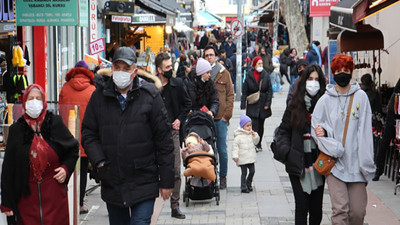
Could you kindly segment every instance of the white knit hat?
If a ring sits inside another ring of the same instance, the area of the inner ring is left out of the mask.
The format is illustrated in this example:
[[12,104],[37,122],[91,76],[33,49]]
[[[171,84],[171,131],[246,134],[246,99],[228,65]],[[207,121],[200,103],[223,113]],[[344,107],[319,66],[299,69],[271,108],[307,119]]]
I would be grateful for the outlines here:
[[212,70],[210,63],[206,60],[202,58],[199,58],[198,62],[197,60],[196,69],[196,75],[199,76],[200,76]]

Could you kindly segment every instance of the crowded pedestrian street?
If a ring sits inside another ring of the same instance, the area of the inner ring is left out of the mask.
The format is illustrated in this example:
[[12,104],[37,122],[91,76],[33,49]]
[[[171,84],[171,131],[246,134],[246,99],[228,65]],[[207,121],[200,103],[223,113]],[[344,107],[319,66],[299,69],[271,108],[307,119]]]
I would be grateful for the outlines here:
[[[170,217],[169,201],[164,201],[158,198],[156,202],[154,214],[152,218],[152,224],[174,224],[241,225],[294,225],[294,196],[284,165],[274,159],[269,147],[273,137],[273,131],[280,124],[285,107],[285,102],[289,85],[285,84],[282,91],[274,94],[272,106],[272,116],[266,120],[263,147],[263,151],[257,153],[256,171],[254,179],[254,191],[250,193],[240,193],[240,168],[235,165],[231,159],[231,150],[233,138],[233,131],[238,127],[240,114],[244,112],[239,109],[239,102],[235,100],[234,114],[228,129],[228,143],[229,161],[227,189],[221,191],[221,202],[217,207],[215,198],[208,200],[190,201],[188,208],[182,200],[180,200],[181,209],[186,215],[186,219],[178,219]],[[400,224],[400,211],[399,207],[400,196],[393,194],[395,183],[383,175],[379,182],[368,182],[368,201],[365,225],[395,225]],[[90,213],[80,216],[80,225],[108,225],[108,219],[106,205],[100,198],[100,187],[87,195],[87,205]],[[321,224],[330,225],[331,205],[327,187],[325,186],[323,201],[323,219]],[[91,179],[88,183],[88,189],[97,184]],[[184,190],[184,182],[182,182],[182,190]]]

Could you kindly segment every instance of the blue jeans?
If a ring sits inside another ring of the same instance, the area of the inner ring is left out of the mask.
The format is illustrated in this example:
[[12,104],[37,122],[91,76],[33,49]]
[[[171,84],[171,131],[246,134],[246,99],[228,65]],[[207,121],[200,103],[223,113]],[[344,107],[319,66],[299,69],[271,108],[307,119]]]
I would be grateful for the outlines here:
[[151,224],[151,217],[152,217],[155,199],[149,199],[151,200],[146,200],[135,205],[131,207],[122,207],[107,203],[107,208],[109,216],[109,224],[112,225],[147,225]]
[[226,177],[227,175],[227,170],[228,164],[227,166],[228,161],[227,146],[227,132],[228,122],[221,120],[217,120],[219,121],[215,121],[215,123],[217,131],[217,138],[216,145],[218,153],[220,168],[220,177]]
[[297,79],[298,75],[290,75],[290,84],[292,85],[296,79]]

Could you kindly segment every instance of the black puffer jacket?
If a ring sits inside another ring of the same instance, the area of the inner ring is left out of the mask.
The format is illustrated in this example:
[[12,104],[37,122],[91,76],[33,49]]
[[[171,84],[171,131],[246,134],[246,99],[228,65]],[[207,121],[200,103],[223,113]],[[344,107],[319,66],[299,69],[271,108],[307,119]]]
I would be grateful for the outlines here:
[[127,94],[125,110],[123,112],[117,98],[115,86],[111,78],[104,87],[98,87],[89,101],[82,124],[82,142],[89,159],[94,166],[101,162],[105,161],[105,166],[98,171],[102,184],[101,197],[106,202],[125,207],[131,206],[142,201],[159,197],[159,188],[174,188],[174,166],[173,143],[171,133],[171,126],[167,118],[167,113],[160,94],[154,85],[143,80],[136,76],[133,82],[133,88]]
[[[264,69],[260,75],[259,81],[257,82],[253,74],[253,68],[250,68],[247,72],[245,81],[243,85],[241,101],[241,109],[246,109],[246,115],[253,118],[259,118],[264,119],[270,117],[272,114],[271,108],[272,98],[272,87],[269,75],[267,73]],[[259,101],[254,104],[247,104],[247,96],[251,95],[259,90],[260,82],[262,80],[262,82]],[[268,106],[268,110],[263,109],[266,106]]]

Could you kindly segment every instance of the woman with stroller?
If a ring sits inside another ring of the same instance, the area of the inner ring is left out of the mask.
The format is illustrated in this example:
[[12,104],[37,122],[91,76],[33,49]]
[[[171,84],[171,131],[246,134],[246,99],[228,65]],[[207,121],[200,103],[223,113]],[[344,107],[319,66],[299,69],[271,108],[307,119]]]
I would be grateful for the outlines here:
[[[252,122],[250,118],[243,113],[240,118],[240,128],[234,131],[234,138],[232,154],[232,158],[237,165],[241,167],[241,193],[248,193],[253,191],[252,184],[253,179],[255,172],[255,167],[254,163],[256,162],[256,152],[254,149],[255,145],[259,142],[259,137],[257,133],[252,130]],[[249,170],[249,173],[247,177],[247,170]]]
[[[318,100],[325,93],[325,77],[321,69],[318,65],[309,65],[300,77],[292,99],[284,114],[276,139],[277,141],[276,150],[274,157],[285,164],[287,172],[289,176],[293,191],[295,200],[295,224],[307,225],[305,224],[315,225],[320,224],[322,217],[322,209],[324,185],[324,177],[313,168],[313,164],[318,156],[319,151],[315,142],[311,137],[311,116]],[[306,222],[309,215],[309,223]]]
[[[209,62],[202,58],[199,58],[196,67],[195,72],[195,76],[188,76],[192,79],[186,79],[185,82],[187,86],[189,94],[191,98],[192,102],[192,111],[197,110],[203,110],[207,113],[212,117],[216,115],[218,111],[219,103],[218,93],[214,83],[211,78],[210,70],[211,72],[211,66]],[[191,71],[192,74],[195,71]]]
[[[270,78],[266,71],[263,68],[263,62],[261,57],[257,55],[253,60],[252,66],[247,73],[245,81],[243,85],[242,95],[241,100],[241,104],[240,109],[245,110],[246,108],[246,115],[250,117],[252,121],[253,130],[257,132],[260,137],[260,139],[256,146],[256,151],[262,151],[262,146],[261,146],[264,129],[264,125],[265,119],[272,115],[271,106],[273,93]],[[247,97],[259,92],[259,96],[258,101],[252,104],[249,103]]]

